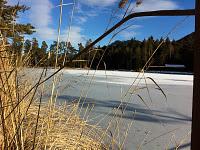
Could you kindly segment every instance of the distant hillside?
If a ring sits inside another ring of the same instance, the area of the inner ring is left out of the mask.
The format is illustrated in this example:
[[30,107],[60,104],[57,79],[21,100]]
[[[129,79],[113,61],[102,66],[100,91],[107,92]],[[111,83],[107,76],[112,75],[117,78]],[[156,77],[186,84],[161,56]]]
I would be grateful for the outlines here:
[[[123,69],[124,70],[140,70],[144,65],[152,54],[154,50],[158,47],[159,43],[164,40],[162,39],[154,39],[152,36],[147,39],[142,40],[144,41],[139,41],[135,39],[133,39],[125,41],[116,41],[111,44],[107,46],[102,47],[100,48],[107,51],[104,55],[103,60],[99,65],[99,69],[104,69],[106,66],[106,69],[119,70]],[[172,41],[167,38],[160,48],[158,50],[149,64],[151,66],[163,66],[166,64],[179,64],[187,66],[185,71],[192,71],[193,69],[193,63],[194,41],[194,33],[192,33],[176,41]],[[97,65],[103,53],[103,51],[98,51],[94,60],[92,68],[96,68]],[[92,55],[94,54],[89,54]]]
[[194,43],[194,32],[184,37],[179,40],[176,41],[176,46],[177,44],[176,48],[180,55],[182,60],[181,61],[182,64],[187,65],[185,66],[189,69],[188,70],[192,71],[193,69],[193,62],[194,48],[195,50]]
[[191,33],[182,38],[178,40],[176,41],[180,43],[187,41],[193,41],[194,43],[194,32]]

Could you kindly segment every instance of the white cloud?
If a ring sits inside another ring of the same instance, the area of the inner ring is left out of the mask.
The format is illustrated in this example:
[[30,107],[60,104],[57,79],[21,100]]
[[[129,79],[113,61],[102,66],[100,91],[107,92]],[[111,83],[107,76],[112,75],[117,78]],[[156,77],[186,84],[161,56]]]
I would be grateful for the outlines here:
[[24,4],[31,7],[29,11],[27,11],[29,19],[33,25],[37,28],[38,27],[45,27],[52,23],[51,10],[52,12],[53,5],[50,1],[50,0],[19,0],[8,0],[8,4],[13,5],[17,4],[18,2],[18,1],[21,3],[19,4]]
[[81,24],[85,23],[86,21],[87,23],[88,17],[86,16],[76,16],[75,19],[76,23]]
[[93,6],[104,7],[112,5],[119,0],[80,0],[80,2],[84,4],[89,6]]
[[129,40],[137,35],[138,33],[134,31],[124,31],[120,33],[120,35],[123,39],[124,40]]
[[54,29],[47,26],[45,27],[38,27],[36,30],[36,34],[40,39],[45,40],[56,40],[57,34],[57,30]]
[[89,20],[87,19],[91,19],[90,18],[98,16],[98,13],[94,11],[85,11],[84,13],[80,13],[80,14],[74,17],[75,22],[78,24],[83,24]]
[[[171,0],[143,0],[143,3],[137,7],[135,7],[135,3],[132,3],[132,4],[130,8],[130,9],[135,8],[133,11],[138,12],[148,11],[163,10],[175,9],[179,8],[179,5],[173,1]],[[138,31],[135,30],[139,28],[142,26],[134,25],[130,28],[128,28],[128,29],[121,32],[120,33],[119,35],[125,40],[127,40],[132,38],[138,34]],[[120,17],[121,18],[122,14]]]
[[[31,7],[29,11],[27,11],[28,20],[26,20],[26,22],[30,22],[36,29],[36,35],[40,36],[38,37],[44,40],[53,39],[53,38],[56,34],[56,31],[51,27],[49,26],[52,24],[53,20],[51,16],[53,14],[51,14],[53,7],[53,5],[50,0],[21,0],[20,3],[20,4],[24,4]],[[17,4],[18,0],[9,0],[7,3],[12,5]]]
[[90,9],[84,10],[82,5],[79,1],[76,5],[75,10],[77,13],[74,18],[76,23],[79,24],[83,24],[88,21],[88,19],[92,18],[90,17],[94,17],[98,16],[99,12],[99,9],[94,9],[96,10]]
[[[31,22],[36,29],[36,33],[35,34],[39,39],[44,40],[56,40],[58,35],[57,31],[58,30],[52,27],[53,21],[52,14],[53,8],[54,8],[51,0],[20,0],[21,4],[24,4],[28,6],[31,6],[31,8],[28,12],[28,21]],[[69,41],[74,45],[77,45],[77,43],[84,42],[85,37],[82,33],[83,29],[77,26],[72,26],[71,29],[70,33],[70,37]],[[62,40],[66,41],[67,39],[68,30],[63,30],[65,31],[61,31],[60,40]],[[87,17],[86,17],[82,16],[84,17],[79,17],[79,22],[81,22],[83,23],[87,21]],[[16,0],[9,0],[8,3],[12,5],[17,4],[18,1]]]
[[[71,45],[77,45],[79,43],[84,43],[86,38],[85,35],[82,34],[83,29],[81,27],[77,26],[72,26],[71,28],[69,41],[73,44]],[[67,38],[68,30],[65,30],[61,36],[61,40],[66,41],[67,41]]]
[[15,0],[7,0],[7,4],[9,5],[13,5],[17,4],[17,1]]
[[[72,26],[71,28],[69,40],[73,46],[75,46],[79,43],[84,43],[86,38],[86,36],[82,34],[83,29],[80,27],[76,26]],[[44,27],[46,28],[41,28],[37,29],[37,35],[43,40],[57,40],[57,38],[58,34],[56,29],[51,29],[53,28]],[[65,30],[61,33],[60,37],[60,41],[67,41],[68,31],[69,30]]]
[[178,4],[172,0],[143,0],[142,4],[137,7],[136,7],[134,11],[140,12],[143,11],[151,11],[158,10],[171,9],[175,9],[179,8]]
[[30,0],[28,4],[30,4],[31,8],[29,12],[29,19],[31,23],[36,29],[36,34],[40,39],[45,40],[54,40],[56,39],[57,31],[53,28],[51,26],[53,22],[53,20],[51,16],[52,14],[53,4],[49,1],[51,0],[32,0],[31,2]]
[[53,4],[48,0],[33,0],[35,1],[31,1],[30,18],[34,26],[35,24],[36,26],[37,27],[46,27],[52,23],[52,19],[51,14],[53,6]]
[[132,25],[131,27],[127,28],[127,29],[120,32],[119,34],[123,39],[124,40],[128,40],[136,36],[138,33],[136,30],[139,28],[141,28],[141,26],[139,25]]

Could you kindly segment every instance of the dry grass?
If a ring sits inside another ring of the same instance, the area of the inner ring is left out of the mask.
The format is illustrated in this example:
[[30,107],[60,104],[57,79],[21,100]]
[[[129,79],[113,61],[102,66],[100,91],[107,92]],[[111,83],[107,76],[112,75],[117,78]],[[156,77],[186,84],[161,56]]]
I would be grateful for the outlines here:
[[[12,54],[7,52],[8,46],[3,38],[1,38],[0,53],[1,53],[0,60],[0,107],[1,105],[0,114],[0,149],[39,149],[109,149],[110,147],[105,140],[110,138],[106,132],[94,125],[89,124],[77,115],[78,104],[71,104],[55,105],[56,97],[51,101],[42,104],[43,94],[45,87],[45,83],[39,86],[39,84],[44,77],[44,69],[36,84],[30,82],[23,73],[23,67],[21,62],[16,59],[14,60]],[[110,140],[114,141],[113,138]]]
[[[103,130],[96,125],[90,125],[87,121],[80,118],[78,110],[80,104],[67,104],[57,105],[56,103],[57,95],[55,89],[57,85],[60,77],[54,74],[51,89],[51,95],[50,99],[43,102],[44,91],[50,87],[45,82],[41,83],[46,76],[45,67],[37,79],[31,80],[26,70],[26,65],[30,60],[30,55],[22,59],[22,57],[9,52],[10,47],[7,43],[7,38],[1,35],[0,40],[0,149],[16,149],[20,150],[39,149],[109,149],[118,146],[116,140],[107,133],[109,128]],[[60,1],[61,8],[59,25],[61,25],[62,19],[62,1]],[[57,67],[58,44],[57,46],[55,68]],[[59,44],[59,35],[57,40]],[[40,60],[45,62],[47,60]],[[59,34],[60,32],[60,26],[59,28]]]

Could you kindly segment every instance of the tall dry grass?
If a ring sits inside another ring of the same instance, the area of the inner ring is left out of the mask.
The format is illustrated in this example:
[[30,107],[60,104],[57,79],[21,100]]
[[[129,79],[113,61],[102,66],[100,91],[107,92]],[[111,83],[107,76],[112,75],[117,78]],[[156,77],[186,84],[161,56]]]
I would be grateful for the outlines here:
[[[114,137],[109,134],[108,128],[103,130],[96,125],[91,125],[86,120],[79,118],[79,103],[73,103],[57,105],[57,94],[55,89],[59,82],[57,82],[61,77],[54,73],[52,85],[50,85],[51,95],[50,99],[43,102],[44,92],[49,89],[49,85],[42,81],[46,78],[47,68],[43,68],[38,78],[32,78],[26,68],[26,64],[30,61],[30,55],[28,55],[22,59],[23,56],[14,54],[10,52],[10,46],[7,41],[7,38],[1,35],[0,40],[0,149],[16,149],[20,150],[39,149],[109,149],[115,147],[119,147]],[[60,16],[57,42],[59,43],[60,28],[62,21],[62,9],[63,1],[61,0],[60,3]],[[55,72],[57,67],[58,45],[57,46],[55,68]],[[47,62],[48,60],[43,59],[39,61]],[[73,9],[72,11],[71,21],[73,16]],[[13,23],[13,32],[15,27]],[[65,62],[64,58],[63,65]]]
[[[58,105],[56,103],[56,97],[53,97],[53,101],[42,102],[45,89],[46,89],[45,83],[40,84],[45,76],[45,70],[44,68],[36,82],[31,82],[29,75],[27,79],[27,72],[20,57],[17,57],[9,52],[9,45],[5,44],[7,43],[6,39],[1,36],[0,47],[0,111],[0,149],[16,149],[20,150],[39,149],[108,149],[117,145],[117,142],[107,134],[107,130],[104,131],[97,126],[88,124],[87,121],[80,118],[77,112],[79,105],[74,103]],[[113,143],[110,147],[109,139]]]

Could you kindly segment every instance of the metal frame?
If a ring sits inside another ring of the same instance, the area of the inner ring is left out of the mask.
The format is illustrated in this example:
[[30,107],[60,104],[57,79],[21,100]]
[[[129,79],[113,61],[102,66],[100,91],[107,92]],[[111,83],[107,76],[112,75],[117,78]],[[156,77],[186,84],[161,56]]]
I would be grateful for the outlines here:
[[73,57],[69,62],[67,62],[51,75],[39,83],[39,85],[43,83],[49,79],[62,70],[65,66],[65,65],[70,64],[76,59],[84,53],[88,52],[92,47],[123,24],[129,20],[137,17],[154,16],[188,16],[190,15],[195,16],[195,42],[194,63],[194,75],[193,96],[193,101],[192,122],[192,126],[191,145],[191,149],[194,150],[199,150],[200,148],[200,140],[199,142],[200,135],[200,0],[196,0],[196,7],[195,9],[181,10],[163,10],[157,11],[143,12],[133,13],[129,15],[123,19],[111,28],[108,30],[93,42],[80,52]]
[[200,0],[196,0],[196,7],[195,9],[183,10],[164,10],[158,11],[144,12],[134,13],[129,15],[123,19],[103,34],[79,53],[73,57],[71,61],[78,58],[81,55],[86,52],[90,50],[91,46],[92,47],[112,32],[123,24],[129,20],[137,17],[152,16],[186,16],[191,15],[195,16],[195,43],[194,62],[194,78],[193,93],[193,97],[192,126],[191,145],[191,149],[194,150],[199,150],[200,148],[200,140],[199,142],[200,134]]

